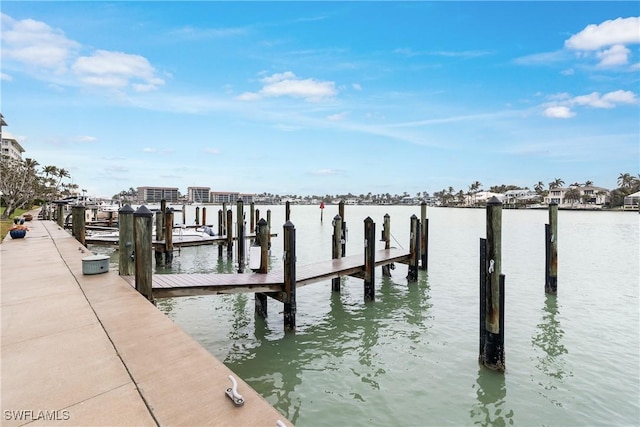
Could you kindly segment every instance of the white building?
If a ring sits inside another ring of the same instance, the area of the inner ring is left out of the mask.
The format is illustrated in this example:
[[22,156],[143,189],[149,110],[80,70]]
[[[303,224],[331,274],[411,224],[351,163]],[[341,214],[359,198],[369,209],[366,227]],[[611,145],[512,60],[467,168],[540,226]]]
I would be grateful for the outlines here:
[[3,130],[1,138],[1,155],[3,159],[7,158],[15,160],[22,160],[22,155],[25,151],[21,144],[17,140],[10,132]]
[[[555,203],[560,207],[588,208],[601,207],[606,203],[609,196],[609,190],[601,187],[589,186],[580,187],[576,186],[571,186],[567,188],[553,188],[549,190],[549,193],[544,200],[546,204]],[[567,194],[573,190],[578,190],[579,196],[575,198],[571,197],[567,198]]]

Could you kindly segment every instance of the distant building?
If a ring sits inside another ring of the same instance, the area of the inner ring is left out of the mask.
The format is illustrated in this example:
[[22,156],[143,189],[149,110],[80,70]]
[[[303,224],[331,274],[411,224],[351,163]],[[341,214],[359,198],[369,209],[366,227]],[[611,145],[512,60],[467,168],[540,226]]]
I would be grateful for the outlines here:
[[137,187],[138,197],[138,203],[159,203],[163,200],[166,200],[167,203],[178,203],[179,199],[178,188],[174,187]]
[[255,194],[244,194],[236,192],[210,192],[210,202],[215,204],[230,203],[237,203],[238,199],[242,199],[243,203],[249,204],[254,202]]
[[[25,151],[24,149],[14,136],[10,132],[2,130],[1,139],[1,155],[3,159],[22,160],[22,155]],[[4,119],[1,120],[4,122]]]
[[640,209],[640,190],[639,192],[633,193],[625,197],[624,198],[624,202],[623,209]]
[[[609,190],[601,187],[589,186],[579,187],[571,186],[567,188],[551,188],[548,194],[545,198],[545,203],[556,203],[560,207],[602,207],[607,202],[609,195]],[[567,199],[567,193],[574,189],[579,191],[579,199]]]
[[208,203],[210,200],[210,187],[187,187],[187,201],[194,203]]
[[519,189],[515,190],[509,190],[504,193],[504,198],[503,203],[507,205],[517,206],[518,205],[525,205],[535,203],[541,201],[541,196],[532,190],[524,189]]

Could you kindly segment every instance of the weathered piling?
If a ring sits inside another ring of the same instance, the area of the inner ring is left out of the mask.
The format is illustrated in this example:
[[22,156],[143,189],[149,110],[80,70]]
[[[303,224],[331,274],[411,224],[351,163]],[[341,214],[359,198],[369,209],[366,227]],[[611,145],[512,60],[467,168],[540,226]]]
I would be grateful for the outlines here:
[[[390,229],[390,215],[385,213],[384,217],[382,235],[382,239],[385,243],[385,249],[390,249],[390,238],[391,234]],[[391,264],[386,264],[382,266],[382,273],[383,277],[391,277]]]
[[[157,241],[164,240],[164,211],[155,211],[155,238]],[[155,250],[154,252],[156,265],[162,265],[163,259],[163,251],[159,250]]]
[[75,205],[72,209],[72,234],[81,244],[85,246],[85,212],[86,208],[82,205]]
[[223,202],[222,206],[223,216],[223,229],[221,234],[226,235],[227,235],[227,229],[228,231],[227,224],[227,213],[226,202]]
[[243,273],[245,265],[245,251],[244,210],[244,204],[242,199],[238,199],[237,202],[237,251],[238,269],[238,273]]
[[[256,231],[256,242],[260,247],[260,267],[257,272],[261,274],[266,274],[268,271],[268,236],[270,232],[267,221],[263,218],[258,221]],[[266,318],[268,314],[267,303],[267,295],[263,293],[255,293],[255,310],[257,314],[264,318]]]
[[251,202],[250,205],[250,223],[249,232],[251,233],[255,233],[255,224],[256,226],[255,219],[255,206],[254,202]]
[[227,258],[232,258],[233,254],[233,234],[231,225],[233,220],[232,214],[232,210],[230,209],[226,211],[226,230],[225,228],[226,236]]
[[119,246],[119,259],[118,263],[119,267],[119,274],[129,276],[135,274],[134,251],[134,209],[128,204],[118,210]]
[[285,221],[290,221],[290,203],[291,202],[287,201],[285,203]]
[[134,212],[134,246],[135,268],[135,288],[150,301],[153,302],[152,285],[152,221],[153,213],[143,205]]
[[342,226],[341,235],[341,257],[345,257],[346,255],[346,235],[347,231],[345,219],[345,204],[343,199],[339,203],[339,215],[342,219],[342,221],[341,228]]
[[56,205],[56,216],[57,224],[61,227],[65,226],[64,225],[64,207],[66,204],[61,202],[57,202]]
[[502,204],[496,197],[492,197],[487,203],[486,214],[486,240],[481,243],[481,258],[480,267],[481,289],[480,314],[485,318],[481,320],[480,341],[482,345],[479,361],[492,370],[505,371],[504,342],[504,277],[501,273],[501,239],[502,217]]
[[198,205],[195,210],[195,226],[200,225],[200,208]]
[[[255,209],[255,217],[257,220],[259,222],[261,218],[260,215],[260,211],[259,209]],[[257,235],[257,229],[258,225],[256,222],[256,229],[252,232],[255,232]]]
[[365,301],[373,301],[375,298],[374,282],[375,276],[375,224],[371,218],[367,217],[364,221],[364,234],[365,238],[364,243],[365,248],[364,263],[364,295]]
[[186,205],[182,205],[182,224],[185,225],[186,225]]
[[413,282],[418,280],[418,267],[420,248],[420,222],[415,214],[411,216],[410,223],[410,257],[408,269],[407,278],[409,282]]
[[557,227],[558,207],[557,203],[549,203],[549,224],[545,224],[545,259],[546,263],[545,272],[545,292],[549,294],[557,294],[557,272],[558,262],[557,243],[558,229]]
[[[342,247],[341,243],[342,227],[342,220],[340,215],[336,215],[333,220],[332,224],[333,224],[332,254],[332,259],[338,259],[342,257],[341,253]],[[341,285],[341,281],[340,277],[332,278],[332,291],[340,292]]]
[[206,207],[203,206],[202,209],[202,225],[207,225],[206,219]]
[[[267,222],[269,229],[270,231],[271,229],[271,211],[269,208],[267,211]],[[270,251],[271,245],[271,234],[269,231],[268,238],[268,248]]]
[[428,247],[429,221],[427,217],[427,206],[426,202],[421,202],[421,243],[420,248],[421,260],[421,264],[420,266],[422,270],[428,270]]
[[163,250],[164,256],[164,266],[171,266],[173,259],[173,243],[172,239],[173,235],[174,211],[172,208],[167,208],[164,212],[164,246]]
[[[219,209],[221,210],[218,210],[218,235],[220,236],[224,235],[224,217],[223,210]],[[223,246],[220,244],[218,244],[218,257],[221,257],[223,252]]]
[[289,220],[283,225],[284,246],[284,330],[295,331],[296,323],[296,235],[294,226]]

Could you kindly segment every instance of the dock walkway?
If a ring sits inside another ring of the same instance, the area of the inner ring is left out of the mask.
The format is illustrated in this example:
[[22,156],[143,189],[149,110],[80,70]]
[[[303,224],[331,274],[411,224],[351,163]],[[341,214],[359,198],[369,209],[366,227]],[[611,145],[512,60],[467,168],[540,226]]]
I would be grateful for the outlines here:
[[[0,246],[1,288],[1,405],[3,426],[32,425],[97,426],[206,426],[276,426],[277,419],[292,425],[265,400],[128,284],[117,272],[89,275],[82,275],[82,259],[92,253],[52,221],[32,221],[26,238],[13,240],[8,236]],[[236,408],[224,392],[230,386],[229,375],[234,375],[245,401],[244,406]]]

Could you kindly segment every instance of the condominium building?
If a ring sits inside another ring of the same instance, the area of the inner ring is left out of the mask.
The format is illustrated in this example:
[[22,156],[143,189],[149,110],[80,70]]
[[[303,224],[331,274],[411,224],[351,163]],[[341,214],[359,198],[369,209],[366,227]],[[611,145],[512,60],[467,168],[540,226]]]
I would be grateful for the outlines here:
[[250,203],[254,202],[255,194],[243,194],[236,192],[210,192],[210,202],[215,204],[230,203],[236,203],[240,199],[245,203]]
[[187,201],[195,203],[208,203],[210,200],[210,187],[187,187]]
[[159,203],[163,200],[166,200],[167,203],[177,203],[179,194],[177,187],[137,187],[138,197],[138,203]]
[[1,136],[1,155],[3,159],[7,158],[15,160],[22,160],[22,155],[25,151],[24,149],[14,136],[9,132],[3,129]]

